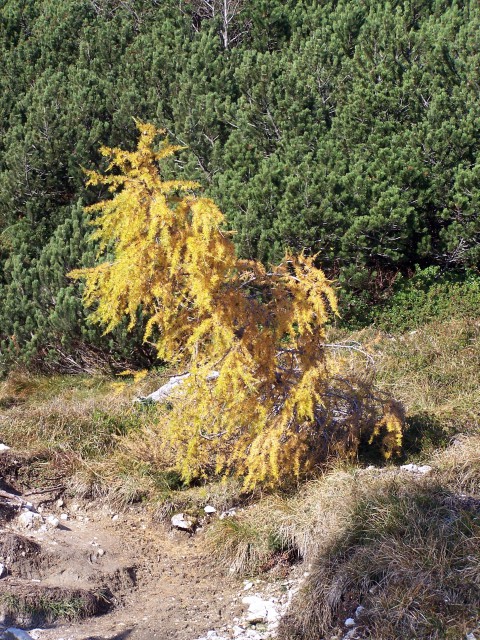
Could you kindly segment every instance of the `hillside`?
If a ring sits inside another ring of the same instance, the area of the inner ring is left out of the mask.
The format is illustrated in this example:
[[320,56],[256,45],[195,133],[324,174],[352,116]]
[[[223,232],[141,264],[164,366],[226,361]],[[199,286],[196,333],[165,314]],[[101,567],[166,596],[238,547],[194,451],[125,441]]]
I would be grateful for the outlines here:
[[1,640],[480,640],[480,100],[480,3],[476,0],[6,0],[0,4],[0,611]]
[[44,369],[74,373],[130,363],[142,366],[151,363],[154,354],[141,344],[141,334],[128,336],[122,328],[106,339],[86,321],[76,286],[64,277],[68,270],[93,263],[95,250],[85,239],[88,227],[81,208],[103,194],[86,186],[82,169],[98,167],[100,145],[132,147],[136,136],[134,117],[168,129],[172,143],[188,147],[171,167],[172,176],[199,181],[227,215],[242,257],[278,262],[286,249],[318,255],[318,263],[341,283],[343,316],[359,318],[387,293],[399,272],[410,276],[417,264],[460,272],[478,264],[478,163],[479,121],[478,83],[480,10],[477,2],[428,0],[385,3],[377,0],[321,2],[230,0],[226,1],[84,0],[6,0],[0,10],[0,125],[1,362],[5,370],[14,362],[31,362]]
[[[480,326],[477,318],[456,318],[446,321],[434,321],[407,333],[388,334],[369,329],[360,336],[375,357],[380,384],[393,389],[406,405],[408,427],[403,459],[385,466],[367,450],[354,463],[333,465],[323,476],[288,493],[243,493],[239,482],[203,482],[196,486],[182,486],[177,474],[161,469],[158,451],[144,445],[140,429],[155,423],[155,409],[142,410],[130,400],[159,386],[166,373],[152,374],[139,383],[92,377],[37,377],[18,373],[3,383],[1,401],[4,409],[0,425],[3,440],[14,447],[17,472],[6,474],[20,491],[58,486],[56,493],[45,493],[45,513],[68,513],[67,527],[75,530],[71,558],[83,556],[82,540],[96,540],[107,549],[109,564],[117,560],[116,539],[134,532],[124,563],[138,566],[136,587],[107,578],[117,602],[112,612],[94,621],[68,622],[69,615],[60,609],[51,619],[60,618],[51,631],[40,634],[40,639],[101,637],[120,638],[113,631],[119,621],[127,625],[131,639],[153,637],[195,640],[211,630],[211,638],[230,638],[235,626],[244,629],[240,638],[270,638],[266,625],[249,626],[241,578],[256,584],[253,591],[268,601],[275,596],[283,613],[283,597],[291,591],[292,604],[278,631],[281,639],[314,638],[434,639],[476,637],[478,631],[479,577],[478,535],[480,494],[479,385],[478,369]],[[170,516],[181,512],[204,523],[194,536],[171,529]],[[198,583],[215,568],[216,595]],[[343,624],[359,606],[363,607],[350,636]],[[179,621],[163,636],[161,618]],[[167,607],[164,590],[175,583],[175,594]],[[213,616],[213,602],[223,597],[220,618]],[[161,568],[179,554],[177,570]],[[11,620],[25,621],[25,615],[13,607]],[[206,518],[204,506],[213,506],[218,513]],[[218,515],[234,507],[234,514],[220,520]],[[189,613],[187,601],[195,604],[195,614]],[[0,582],[3,593],[8,594],[8,584]],[[144,611],[147,621],[140,619],[139,611]],[[105,540],[99,538],[106,527]]]

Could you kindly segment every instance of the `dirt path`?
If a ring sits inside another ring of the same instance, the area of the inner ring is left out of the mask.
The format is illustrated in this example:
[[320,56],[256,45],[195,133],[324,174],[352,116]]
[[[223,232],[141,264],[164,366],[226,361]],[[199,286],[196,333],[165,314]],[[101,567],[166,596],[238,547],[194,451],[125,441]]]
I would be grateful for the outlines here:
[[[20,522],[30,514],[4,498],[0,500],[0,563],[5,565],[4,575],[0,580],[0,623],[19,626],[26,629],[39,628],[33,635],[41,640],[95,640],[99,639],[160,640],[195,640],[213,629],[220,631],[242,611],[238,596],[240,586],[238,581],[228,579],[228,574],[206,551],[203,531],[193,536],[153,521],[144,508],[133,508],[114,517],[108,508],[96,508],[91,504],[79,505],[72,501],[46,500],[44,495],[31,495],[30,487],[19,481],[19,468],[17,460],[8,461],[3,454],[0,472],[0,490],[17,494],[34,503],[32,523]],[[39,614],[38,609],[46,608],[51,618],[58,618],[59,609],[78,605],[81,599],[94,614],[109,608],[107,613],[71,623],[47,623],[48,616]]]
[[19,571],[12,566],[12,574],[2,580],[0,586],[2,590],[21,585],[25,590],[51,587],[87,589],[94,592],[105,586],[113,596],[114,608],[104,615],[69,624],[57,624],[36,634],[42,640],[72,640],[115,639],[146,640],[150,638],[181,640],[193,640],[211,629],[220,629],[241,612],[235,603],[238,584],[225,578],[225,574],[205,551],[201,533],[191,537],[181,532],[169,531],[162,525],[152,524],[143,512],[132,510],[114,520],[104,511],[69,510],[62,506],[61,513],[42,512],[42,517],[68,515],[58,528],[22,531],[14,519],[3,528],[4,535],[17,533],[38,544],[40,549]]

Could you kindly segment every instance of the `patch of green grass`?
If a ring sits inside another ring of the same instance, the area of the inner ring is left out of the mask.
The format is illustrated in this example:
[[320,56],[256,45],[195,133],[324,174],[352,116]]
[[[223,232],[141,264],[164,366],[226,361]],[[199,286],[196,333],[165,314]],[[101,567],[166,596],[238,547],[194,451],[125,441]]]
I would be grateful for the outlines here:
[[3,611],[6,618],[15,621],[24,621],[28,624],[50,624],[59,620],[66,620],[71,621],[94,615],[104,609],[108,603],[102,595],[98,596],[77,590],[66,590],[58,588],[53,588],[46,591],[39,591],[33,590],[28,593],[6,593],[0,594],[0,607]]

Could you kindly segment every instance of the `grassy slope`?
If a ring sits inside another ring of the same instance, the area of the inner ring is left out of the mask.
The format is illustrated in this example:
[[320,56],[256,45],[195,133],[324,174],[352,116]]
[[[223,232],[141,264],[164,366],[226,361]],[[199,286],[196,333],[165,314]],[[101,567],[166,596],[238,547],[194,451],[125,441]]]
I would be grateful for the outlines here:
[[[377,640],[400,638],[459,638],[479,625],[480,581],[480,376],[480,321],[472,316],[432,322],[398,335],[367,329],[355,335],[375,356],[379,384],[405,403],[407,411],[406,459],[431,463],[433,470],[427,477],[416,477],[391,468],[366,470],[364,463],[340,467],[301,487],[295,496],[270,495],[255,501],[236,518],[219,521],[210,534],[212,549],[239,571],[256,572],[276,556],[301,557],[312,563],[312,573],[282,627],[282,638],[332,638],[342,620],[352,614],[358,603],[366,607],[361,620],[366,635]],[[214,484],[184,489],[156,452],[134,445],[136,433],[155,419],[154,411],[132,407],[132,398],[160,386],[163,377],[153,375],[139,384],[99,378],[42,378],[19,373],[12,375],[0,388],[0,440],[55,463],[65,476],[69,491],[85,496],[103,496],[118,503],[147,498],[163,517],[175,509],[196,511],[209,502],[222,509],[240,501],[240,483]]]

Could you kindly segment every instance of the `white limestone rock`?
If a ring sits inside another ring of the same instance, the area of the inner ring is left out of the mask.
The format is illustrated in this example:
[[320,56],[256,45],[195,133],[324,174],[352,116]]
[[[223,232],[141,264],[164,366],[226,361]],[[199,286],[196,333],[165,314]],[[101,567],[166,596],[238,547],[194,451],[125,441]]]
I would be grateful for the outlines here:
[[212,515],[212,514],[216,513],[216,508],[210,505],[206,505],[204,508],[204,512],[208,515]]
[[223,512],[222,512],[220,516],[219,516],[222,520],[228,517],[235,517],[237,512],[235,508],[232,508],[227,511]]
[[403,465],[399,468],[402,470],[414,473],[425,474],[429,473],[432,471],[432,467],[428,465],[421,465],[421,466],[414,464],[410,463],[410,464]]
[[270,600],[265,600],[257,596],[249,596],[242,599],[242,603],[248,605],[248,611],[246,616],[246,620],[249,624],[264,623],[274,623],[278,621],[279,615],[276,608],[275,603]]
[[47,516],[45,524],[47,529],[54,529],[59,527],[60,522],[58,518],[53,515],[48,515],[50,516]]
[[39,514],[28,510],[25,510],[18,516],[17,521],[18,525],[26,529],[36,529],[41,527],[44,523],[43,517]]
[[181,530],[188,531],[193,531],[195,524],[193,520],[183,513],[179,513],[172,516],[171,521],[172,526]]

